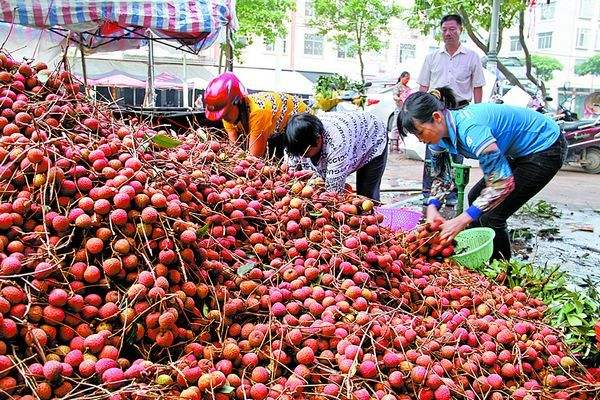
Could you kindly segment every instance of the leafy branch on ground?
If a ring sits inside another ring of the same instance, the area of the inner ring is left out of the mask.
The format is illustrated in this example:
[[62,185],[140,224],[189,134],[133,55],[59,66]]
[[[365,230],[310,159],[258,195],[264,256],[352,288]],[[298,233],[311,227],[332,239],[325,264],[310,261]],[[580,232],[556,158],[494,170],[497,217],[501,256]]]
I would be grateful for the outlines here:
[[533,203],[530,202],[525,204],[518,212],[519,215],[529,216],[534,218],[545,219],[552,219],[561,217],[562,213],[557,207],[549,203],[544,200],[538,200],[537,202]]
[[492,280],[500,281],[509,287],[522,287],[528,294],[541,300],[548,306],[545,319],[549,325],[563,331],[565,341],[576,354],[588,365],[594,366],[600,364],[600,348],[596,338],[594,327],[600,318],[600,292],[597,288],[597,284],[589,276],[582,287],[575,287],[567,272],[560,270],[558,266],[539,266],[514,260],[510,261],[494,261],[487,265],[483,265],[475,270]]

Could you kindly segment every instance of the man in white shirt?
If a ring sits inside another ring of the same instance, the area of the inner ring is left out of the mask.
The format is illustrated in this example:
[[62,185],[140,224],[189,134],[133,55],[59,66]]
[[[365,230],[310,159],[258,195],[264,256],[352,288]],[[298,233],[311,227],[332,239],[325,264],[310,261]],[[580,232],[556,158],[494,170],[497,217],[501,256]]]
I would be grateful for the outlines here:
[[[475,52],[462,46],[460,39],[462,31],[462,18],[458,15],[445,15],[440,23],[444,43],[444,47],[428,55],[424,62],[417,82],[420,86],[418,90],[426,92],[431,89],[447,86],[451,88],[456,96],[459,107],[463,107],[471,102],[480,103],[482,99],[482,91],[485,84],[485,79],[480,59]],[[423,197],[425,202],[428,198],[431,186],[431,179],[428,164],[425,163],[423,173]],[[456,203],[456,188],[447,201],[447,205],[452,205]],[[430,160],[432,156],[428,145],[426,151],[426,160]],[[459,156],[454,158],[454,162],[461,163],[463,158]]]
[[353,112],[329,112],[319,117],[306,113],[297,114],[289,120],[285,135],[285,145],[289,165],[293,168],[298,166],[315,172],[324,179],[327,190],[334,192],[343,192],[346,179],[351,173],[356,172],[356,193],[376,200],[380,200],[380,186],[387,159],[387,130],[384,123],[374,115],[367,112],[351,111]]

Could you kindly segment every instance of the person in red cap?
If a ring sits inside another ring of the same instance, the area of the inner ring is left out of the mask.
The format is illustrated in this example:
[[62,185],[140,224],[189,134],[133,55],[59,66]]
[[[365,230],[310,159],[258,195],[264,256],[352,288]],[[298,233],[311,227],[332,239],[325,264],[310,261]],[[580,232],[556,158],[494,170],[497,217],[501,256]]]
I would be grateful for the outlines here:
[[225,72],[212,80],[208,85],[204,93],[205,116],[212,121],[222,120],[230,142],[238,142],[241,138],[248,143],[248,151],[254,156],[263,157],[269,149],[269,156],[283,157],[283,139],[287,123],[294,114],[312,111],[301,99],[288,94],[272,92],[262,92],[249,95],[239,79],[232,72]]

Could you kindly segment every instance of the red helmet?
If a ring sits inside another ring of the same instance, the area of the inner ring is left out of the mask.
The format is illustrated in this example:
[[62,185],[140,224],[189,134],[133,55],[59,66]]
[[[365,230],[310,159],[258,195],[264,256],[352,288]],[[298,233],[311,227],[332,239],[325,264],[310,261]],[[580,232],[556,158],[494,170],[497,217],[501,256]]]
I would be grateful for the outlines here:
[[227,111],[235,104],[239,104],[247,94],[246,90],[237,77],[231,72],[225,72],[211,80],[207,86],[204,95],[205,114],[208,119],[214,121],[220,120]]

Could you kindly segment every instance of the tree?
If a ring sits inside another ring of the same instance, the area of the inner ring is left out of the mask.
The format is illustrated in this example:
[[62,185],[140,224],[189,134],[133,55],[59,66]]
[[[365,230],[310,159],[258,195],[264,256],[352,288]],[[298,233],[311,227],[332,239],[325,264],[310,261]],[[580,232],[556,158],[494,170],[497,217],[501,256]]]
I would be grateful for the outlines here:
[[337,45],[346,49],[352,54],[356,54],[359,58],[361,79],[364,85],[364,54],[370,51],[380,51],[384,45],[383,39],[388,33],[388,27],[391,19],[400,15],[400,8],[393,1],[385,0],[314,0],[314,16],[309,25],[314,28],[323,36],[330,36]]
[[581,64],[576,67],[575,72],[579,75],[586,75],[590,74],[596,76],[600,76],[600,54],[591,57],[587,59]]
[[[460,2],[449,2],[445,0],[415,0],[414,5],[404,17],[410,27],[417,29],[426,34],[439,27],[439,22],[444,15],[451,14],[458,14],[462,16],[464,29],[472,41],[485,53],[489,53],[489,34],[491,22],[492,0],[464,0]],[[529,0],[503,0],[501,8],[497,52],[501,51],[502,37],[504,29],[511,27],[518,21],[519,25],[519,34],[521,45],[525,54],[525,63],[527,78],[545,93],[545,86],[531,72],[532,67],[530,54],[525,40],[524,29],[525,11],[528,5]],[[499,59],[497,65],[499,70],[510,83],[525,90],[524,86]]]
[[554,71],[562,71],[564,67],[558,60],[551,56],[539,55],[531,55],[531,62],[537,76],[538,77],[545,82],[552,80]]
[[261,38],[268,44],[274,43],[276,38],[286,36],[289,24],[291,12],[295,10],[295,0],[237,0],[236,7],[236,14],[238,19],[239,25],[234,37],[234,46],[238,59],[242,48],[252,43],[257,38]]

